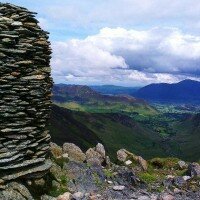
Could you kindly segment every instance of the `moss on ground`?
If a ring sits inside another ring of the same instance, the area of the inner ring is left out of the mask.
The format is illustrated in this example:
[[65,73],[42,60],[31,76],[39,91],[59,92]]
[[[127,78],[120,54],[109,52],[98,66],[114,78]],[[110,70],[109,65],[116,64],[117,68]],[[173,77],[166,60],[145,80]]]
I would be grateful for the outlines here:
[[180,161],[180,159],[171,157],[167,158],[154,158],[149,161],[149,163],[153,166],[157,168],[168,169],[178,169],[178,161]]
[[155,174],[151,174],[147,172],[143,172],[143,173],[138,174],[139,177],[141,181],[142,181],[148,184],[156,182],[158,179],[158,178]]
[[114,176],[113,171],[109,169],[103,169],[103,171],[106,177],[109,178],[113,178]]

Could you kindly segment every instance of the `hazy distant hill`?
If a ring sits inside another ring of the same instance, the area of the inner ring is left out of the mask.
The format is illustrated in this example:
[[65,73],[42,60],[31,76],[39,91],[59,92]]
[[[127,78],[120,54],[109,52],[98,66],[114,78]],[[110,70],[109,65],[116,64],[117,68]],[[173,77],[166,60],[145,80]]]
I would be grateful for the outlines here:
[[103,85],[99,86],[90,86],[90,88],[92,88],[94,90],[103,94],[110,94],[117,95],[121,94],[134,95],[132,94],[141,88],[137,87],[125,87],[121,86],[109,85]]
[[135,96],[148,100],[156,101],[175,102],[200,102],[200,82],[191,80],[185,80],[178,83],[170,84],[165,83],[155,84],[151,84],[144,87],[138,90],[135,94]]
[[95,91],[89,87],[88,86],[78,85],[66,85],[62,84],[60,85],[54,85],[53,90],[53,98],[52,98],[54,102],[66,108],[79,111],[98,112],[137,112],[143,114],[156,114],[157,112],[156,110],[145,101],[141,99],[128,95],[105,95]]
[[61,84],[63,85],[54,85],[53,90],[53,100],[61,102],[72,100],[78,101],[82,101],[82,102],[90,100],[100,100],[117,102],[118,101],[122,102],[137,103],[135,102],[141,103],[145,103],[145,101],[141,99],[135,98],[131,96],[125,94],[123,95],[105,95],[98,92],[94,90],[88,86],[82,85],[65,85]]

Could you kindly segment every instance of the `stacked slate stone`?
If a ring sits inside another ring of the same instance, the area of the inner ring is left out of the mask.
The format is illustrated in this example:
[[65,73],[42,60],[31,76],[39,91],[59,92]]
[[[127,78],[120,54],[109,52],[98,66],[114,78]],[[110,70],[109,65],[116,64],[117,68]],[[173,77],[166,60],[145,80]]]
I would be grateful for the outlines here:
[[24,8],[15,6],[10,4],[4,4],[0,3],[0,182],[3,182],[19,178],[30,178],[41,177],[47,172],[51,165],[50,161],[47,159],[48,155],[50,137],[46,128],[50,113],[52,80],[50,74],[50,57],[51,51],[48,39],[48,33],[44,31],[38,26],[38,22],[35,18],[35,13],[31,12]]

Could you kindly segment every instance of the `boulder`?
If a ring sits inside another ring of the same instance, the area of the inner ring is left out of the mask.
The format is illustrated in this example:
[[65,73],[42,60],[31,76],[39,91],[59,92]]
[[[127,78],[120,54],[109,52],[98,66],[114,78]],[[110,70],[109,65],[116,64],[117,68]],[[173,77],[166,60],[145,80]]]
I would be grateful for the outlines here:
[[186,162],[184,161],[178,161],[179,170],[180,169],[187,169],[188,166]]
[[53,163],[51,168],[50,169],[50,175],[54,177],[58,182],[61,180],[61,177],[65,176],[65,173],[60,166],[55,163]]
[[97,151],[102,157],[103,158],[105,159],[106,157],[106,152],[104,146],[100,143],[99,142],[96,146],[95,151],[96,149],[96,153]]
[[29,199],[30,200],[34,200],[34,199],[27,188],[23,185],[19,183],[15,182],[10,182],[10,183],[6,185],[4,190],[0,190],[0,199],[5,200],[14,200],[12,199],[19,200],[25,200]]
[[80,162],[68,161],[70,162],[64,164],[63,169],[66,173],[69,180],[73,180],[68,183],[68,190],[70,187],[70,191],[73,193],[75,193],[77,191],[84,193],[88,193],[102,189],[103,184],[105,184],[105,180],[106,178],[103,170],[101,166],[89,166],[85,163]]
[[128,155],[125,151],[124,149],[121,149],[117,151],[117,159],[122,162],[125,162],[128,156]]
[[118,185],[120,186],[113,186],[113,190],[117,191],[121,191],[125,189],[125,186],[124,186]]
[[63,153],[65,154],[67,153],[70,160],[80,162],[84,162],[86,160],[86,156],[79,147],[72,143],[64,143],[63,146]]
[[146,195],[141,195],[143,196],[139,196],[138,199],[139,200],[153,200],[151,199],[150,198],[150,197]]
[[125,162],[126,165],[131,165],[132,163],[132,161],[130,160],[128,160],[126,161]]
[[87,163],[98,165],[101,165],[102,164],[104,160],[103,156],[92,148],[91,148],[87,150],[86,153],[86,159]]
[[148,167],[147,161],[145,160],[140,156],[138,156],[137,160],[140,165],[144,171],[146,171]]
[[186,181],[190,180],[192,178],[189,176],[183,176],[183,179]]
[[162,193],[161,200],[175,200],[174,196],[170,194],[164,193],[163,195]]
[[111,161],[109,156],[106,156],[105,161],[107,167],[110,168],[111,166]]
[[41,200],[58,200],[56,198],[48,195],[42,195],[41,198]]
[[67,159],[69,158],[69,155],[67,153],[63,153],[65,154],[62,154],[62,158]]
[[54,158],[60,158],[62,156],[63,152],[61,147],[56,144],[51,142],[50,145],[50,149],[51,153]]
[[187,182],[185,181],[183,177],[175,177],[174,180],[174,185],[180,188],[184,186],[184,184],[185,186]]
[[200,177],[200,165],[197,163],[190,163],[188,167],[187,174],[192,177]]
[[73,199],[78,200],[82,199],[84,197],[84,193],[80,192],[77,192],[73,194]]
[[65,193],[57,197],[57,200],[71,200],[72,198],[72,194],[68,192]]
[[38,179],[35,179],[34,181],[34,185],[38,187],[44,187],[46,183],[44,179],[42,178]]
[[[130,161],[134,161],[138,163],[142,168],[145,172],[147,170],[148,166],[148,165],[147,161],[142,158],[141,156],[137,156],[134,154],[130,152],[125,149],[121,149],[117,151],[117,158],[120,162],[124,162],[126,164],[127,159],[129,158]],[[130,163],[129,161],[128,163]]]

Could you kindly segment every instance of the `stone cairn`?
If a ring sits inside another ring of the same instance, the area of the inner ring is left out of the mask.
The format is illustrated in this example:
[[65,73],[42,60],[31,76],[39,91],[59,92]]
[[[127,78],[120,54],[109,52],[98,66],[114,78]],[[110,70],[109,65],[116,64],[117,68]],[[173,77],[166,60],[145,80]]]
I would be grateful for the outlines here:
[[38,22],[35,18],[35,13],[31,12],[24,8],[9,4],[0,3],[0,183],[6,182],[14,179],[21,178],[29,179],[30,178],[38,178],[42,176],[48,171],[51,166],[48,156],[50,137],[46,128],[50,113],[52,79],[50,75],[50,57],[51,52],[50,45],[48,41],[48,33],[44,31],[38,26]]

